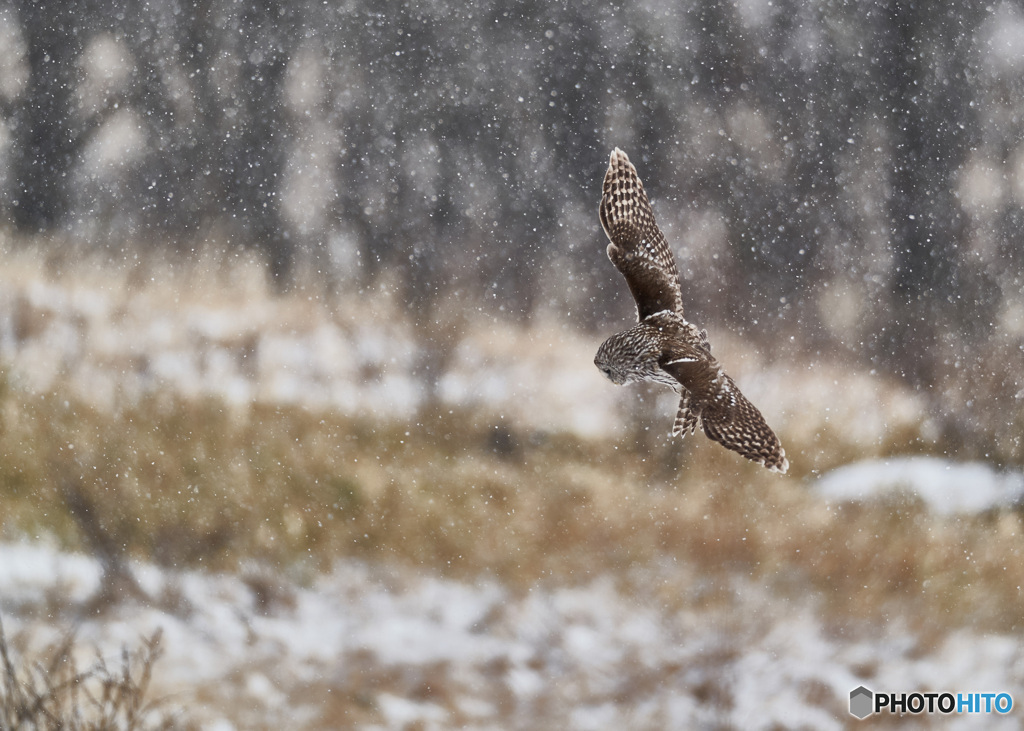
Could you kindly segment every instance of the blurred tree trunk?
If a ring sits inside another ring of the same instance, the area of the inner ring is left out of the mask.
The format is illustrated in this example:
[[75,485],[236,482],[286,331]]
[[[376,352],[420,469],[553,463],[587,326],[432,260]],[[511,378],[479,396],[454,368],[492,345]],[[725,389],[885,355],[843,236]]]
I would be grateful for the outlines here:
[[894,306],[879,338],[882,357],[892,366],[900,369],[913,385],[927,385],[934,380],[942,334],[966,327],[958,294],[961,257],[958,250],[963,243],[966,222],[956,195],[957,175],[966,158],[977,127],[972,101],[968,51],[957,48],[971,41],[985,11],[974,1],[941,10],[930,5],[892,0],[883,7],[878,61],[883,108],[892,144],[891,190],[889,200],[890,234],[895,266],[892,290]]
[[22,0],[17,6],[28,48],[28,86],[23,103],[16,114],[16,142],[13,146],[13,172],[17,187],[13,209],[14,224],[24,233],[35,233],[52,229],[61,222],[68,209],[68,188],[70,172],[76,161],[81,135],[75,127],[74,96],[78,75],[77,62],[82,49],[81,9],[77,4],[54,0]]
[[241,85],[237,97],[241,113],[238,122],[231,131],[227,164],[233,168],[237,215],[241,217],[254,244],[266,253],[272,282],[277,289],[284,290],[291,287],[295,255],[293,240],[281,214],[279,190],[283,182],[289,139],[284,91],[285,71],[299,37],[292,23],[293,15],[288,3],[271,0],[248,4],[241,16],[242,62],[238,79]]
[[[174,34],[168,34],[167,19],[158,13],[147,13],[145,6],[133,8],[134,26],[127,37],[136,60],[131,88],[131,104],[142,111],[152,149],[146,168],[147,182],[138,193],[146,227],[158,230],[168,240],[179,243],[188,242],[204,225],[223,213],[225,181],[216,153],[223,127],[223,105],[212,76],[218,60],[223,31],[218,22],[221,16],[211,0],[194,0],[179,14],[174,14]],[[184,93],[174,87],[182,83]]]

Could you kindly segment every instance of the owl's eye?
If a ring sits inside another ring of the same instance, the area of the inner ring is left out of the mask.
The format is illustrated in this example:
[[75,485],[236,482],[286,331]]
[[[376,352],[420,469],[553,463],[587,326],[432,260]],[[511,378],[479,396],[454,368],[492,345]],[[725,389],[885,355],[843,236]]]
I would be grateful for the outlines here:
[[610,367],[606,366],[605,366],[601,368],[603,372],[607,377],[611,377],[611,371]]

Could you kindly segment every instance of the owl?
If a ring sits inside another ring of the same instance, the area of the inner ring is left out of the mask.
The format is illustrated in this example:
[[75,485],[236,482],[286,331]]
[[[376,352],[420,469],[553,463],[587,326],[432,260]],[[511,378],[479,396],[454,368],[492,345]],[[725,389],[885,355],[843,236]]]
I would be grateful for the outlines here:
[[706,332],[684,319],[679,277],[674,257],[655,219],[647,196],[637,172],[625,153],[617,148],[611,153],[609,167],[605,175],[599,212],[601,224],[610,241],[606,255],[624,277],[636,304],[638,324],[607,339],[598,350],[594,364],[616,385],[650,380],[671,387],[680,394],[680,402],[671,435],[681,436],[701,428],[708,438],[775,472],[785,473],[789,465],[783,447],[756,407],[743,394],[713,356]]

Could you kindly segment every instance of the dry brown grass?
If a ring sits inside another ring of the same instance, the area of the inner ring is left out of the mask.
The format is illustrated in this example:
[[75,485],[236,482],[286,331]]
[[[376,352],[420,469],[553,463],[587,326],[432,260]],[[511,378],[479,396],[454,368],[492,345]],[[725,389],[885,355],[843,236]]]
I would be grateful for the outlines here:
[[[1024,562],[1020,560],[1021,528],[1017,514],[944,519],[909,501],[830,509],[809,492],[802,478],[859,457],[908,452],[958,452],[954,433],[925,436],[920,398],[878,378],[811,361],[782,373],[744,361],[742,345],[717,332],[718,350],[755,401],[773,393],[791,393],[792,402],[777,425],[793,464],[793,474],[779,478],[700,438],[673,442],[645,405],[631,432],[600,440],[542,431],[483,410],[430,407],[412,419],[355,417],[293,405],[233,404],[213,396],[184,396],[164,389],[107,400],[86,398],[64,381],[37,394],[28,379],[0,379],[0,537],[55,535],[69,547],[119,546],[125,557],[149,558],[164,565],[236,569],[256,563],[302,571],[326,567],[343,555],[380,558],[458,577],[489,575],[523,588],[534,582],[584,582],[601,573],[624,576],[623,568],[666,559],[685,563],[708,588],[706,602],[737,573],[784,593],[817,593],[834,621],[904,617],[914,626],[1007,630],[1021,627]],[[292,325],[328,317],[334,324],[355,322],[359,311],[346,308],[344,297],[316,305],[308,292],[273,301],[260,268],[249,259],[209,255],[193,264],[130,257],[113,268],[108,261],[4,251],[6,282],[47,280],[71,292],[90,288],[110,294],[127,327],[150,309],[165,315],[177,304],[266,311]],[[14,337],[29,342],[52,327],[52,314],[43,304],[15,304]],[[508,337],[491,323],[470,322],[471,337],[496,341],[492,359],[515,358],[534,332]],[[86,525],[68,503],[67,484],[75,485],[97,519]],[[549,326],[534,348],[553,362],[559,330]],[[398,312],[383,286],[372,307],[382,319],[395,320]],[[1016,436],[995,451],[1009,462],[1020,454]],[[760,395],[743,369],[763,373]],[[82,339],[107,331],[82,322]],[[688,587],[679,585],[675,602],[692,601]],[[1012,399],[1010,380],[1002,380],[1000,398]],[[136,367],[120,362],[104,364],[112,369]],[[267,589],[267,602],[282,601]]]
[[186,729],[194,726],[164,703],[147,698],[153,667],[160,654],[160,633],[143,640],[136,651],[123,650],[119,665],[113,667],[100,657],[83,670],[76,657],[80,652],[71,635],[38,653],[26,657],[16,652],[0,624],[0,727],[7,729],[64,729],[71,731],[137,731],[149,729]]
[[[293,407],[228,408],[214,399],[192,400],[161,394],[108,414],[57,394],[34,396],[7,387],[0,389],[0,482],[6,513],[4,537],[54,533],[70,547],[94,549],[97,531],[131,555],[175,566],[203,566],[231,570],[256,563],[324,569],[340,556],[378,557],[455,577],[488,575],[524,588],[534,582],[582,583],[599,574],[623,575],[626,567],[667,558],[689,564],[711,586],[737,572],[784,593],[818,592],[834,621],[902,617],[923,629],[969,625],[978,629],[1009,630],[1022,625],[1024,562],[1020,560],[1021,526],[1016,514],[951,519],[931,515],[913,501],[828,508],[797,478],[774,476],[700,440],[680,446],[662,439],[653,450],[611,441],[583,441],[569,436],[522,433],[490,421],[475,414],[439,410],[408,423],[364,421]],[[60,484],[73,479],[92,504],[100,527],[85,527],[73,517]]]

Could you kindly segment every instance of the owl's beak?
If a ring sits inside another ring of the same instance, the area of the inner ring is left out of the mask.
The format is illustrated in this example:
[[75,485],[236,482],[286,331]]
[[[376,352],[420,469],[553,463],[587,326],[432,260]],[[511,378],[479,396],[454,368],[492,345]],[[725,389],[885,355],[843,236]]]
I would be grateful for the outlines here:
[[609,380],[618,385],[623,385],[625,380],[616,379],[616,375],[611,368],[606,365],[603,365],[596,360],[595,361],[595,365]]

